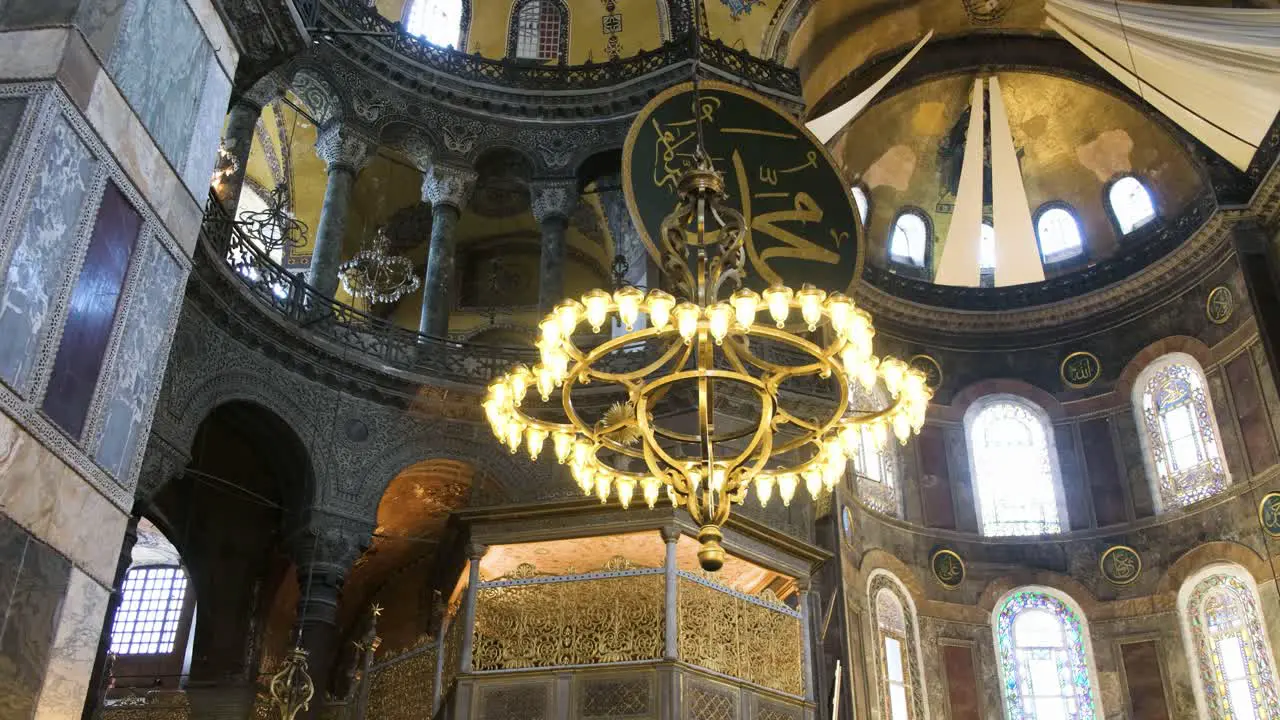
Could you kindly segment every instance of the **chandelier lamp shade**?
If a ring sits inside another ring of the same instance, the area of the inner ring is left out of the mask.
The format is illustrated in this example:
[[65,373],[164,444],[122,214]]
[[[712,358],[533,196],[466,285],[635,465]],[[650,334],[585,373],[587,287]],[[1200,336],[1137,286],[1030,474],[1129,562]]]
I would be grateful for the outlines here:
[[[902,443],[921,429],[931,393],[922,374],[897,358],[874,356],[872,317],[844,295],[805,285],[797,290],[778,283],[758,293],[745,285],[745,223],[742,214],[727,205],[723,179],[702,150],[679,178],[677,206],[662,222],[659,239],[666,290],[622,287],[611,293],[597,289],[560,303],[540,324],[540,363],[531,368],[520,364],[490,385],[483,406],[494,435],[514,454],[523,448],[535,459],[549,439],[557,461],[568,466],[581,489],[605,502],[614,495],[628,508],[637,494],[652,508],[663,491],[700,526],[700,564],[711,572],[723,566],[722,529],[734,504],[743,503],[752,484],[763,507],[776,495],[788,506],[802,483],[814,498],[839,482],[865,428],[883,443],[891,431]],[[574,337],[603,331],[614,318],[626,330],[585,350]],[[578,406],[590,404],[589,392],[617,401],[592,420]],[[824,391],[821,398],[796,401],[792,385],[805,382]]]
[[353,298],[364,299],[372,303],[392,303],[417,290],[421,282],[415,273],[412,262],[405,256],[391,254],[389,249],[390,243],[384,228],[379,227],[374,236],[354,257],[339,266],[339,276],[343,287]]

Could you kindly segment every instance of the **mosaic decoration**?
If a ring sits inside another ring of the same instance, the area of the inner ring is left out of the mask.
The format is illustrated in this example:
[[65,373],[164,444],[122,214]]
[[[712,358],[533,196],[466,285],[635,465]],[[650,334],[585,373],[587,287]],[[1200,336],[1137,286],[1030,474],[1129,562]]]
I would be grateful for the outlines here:
[[[1095,720],[1096,710],[1085,645],[1087,641],[1079,618],[1064,602],[1050,595],[1029,590],[1016,591],[1005,601],[997,618],[995,631],[998,660],[1001,666],[1002,690],[1008,720],[1034,720],[1050,710],[1043,706],[1053,702],[1054,717],[1070,720]],[[1042,631],[1056,626],[1056,635]],[[1046,683],[1054,683],[1046,688],[1039,685]]]
[[911,357],[908,362],[910,366],[919,370],[925,375],[926,383],[930,389],[936,390],[943,382],[943,373],[939,363],[935,358],[926,354],[919,354]]
[[1068,388],[1077,389],[1087,388],[1097,380],[1101,373],[1101,365],[1099,359],[1091,353],[1083,351],[1077,351],[1066,356],[1060,366],[1060,377],[1062,381]]
[[1131,584],[1137,580],[1141,572],[1142,566],[1141,557],[1132,547],[1117,545],[1106,550],[1100,558],[1099,565],[1102,576],[1110,583],[1117,586],[1123,586]]
[[[1264,718],[1271,720],[1279,717],[1280,695],[1277,690],[1273,659],[1266,644],[1266,631],[1263,627],[1253,591],[1236,577],[1224,573],[1207,577],[1196,585],[1189,600],[1187,610],[1197,658],[1198,680],[1203,690],[1209,718]],[[1253,707],[1238,707],[1244,703],[1251,703]]]
[[617,12],[617,0],[600,0],[606,14],[601,18],[602,32],[607,38],[605,49],[610,61],[619,59],[622,49],[620,38],[623,27],[622,13]]
[[720,0],[723,5],[729,9],[731,17],[735,21],[740,19],[742,15],[750,14],[753,7],[766,5],[764,0]]
[[1178,508],[1204,499],[1223,491],[1226,486],[1226,475],[1218,450],[1216,431],[1210,412],[1203,375],[1196,369],[1182,363],[1170,363],[1151,375],[1143,390],[1142,412],[1152,464],[1158,476],[1158,489],[1164,508]]
[[1263,530],[1271,537],[1280,537],[1280,492],[1273,492],[1267,494],[1260,500],[1258,514],[1259,522]]
[[966,567],[961,557],[953,551],[948,549],[939,549],[931,555],[930,566],[935,580],[946,589],[957,589],[963,582],[966,574]]
[[1215,324],[1224,324],[1229,320],[1235,310],[1235,300],[1230,288],[1223,284],[1212,289],[1209,293],[1206,300],[1206,316],[1209,321]]

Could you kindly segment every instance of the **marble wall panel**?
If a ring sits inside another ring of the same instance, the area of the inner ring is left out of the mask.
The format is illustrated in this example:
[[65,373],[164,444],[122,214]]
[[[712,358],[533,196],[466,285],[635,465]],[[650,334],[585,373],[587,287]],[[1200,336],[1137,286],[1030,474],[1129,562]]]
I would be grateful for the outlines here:
[[[0,512],[0,588],[9,589],[14,587],[20,568],[27,540],[27,534],[24,529]],[[0,592],[0,627],[2,627],[9,606],[10,592]]]
[[954,529],[956,524],[945,443],[941,430],[933,426],[925,426],[916,441],[919,449],[921,471],[919,480],[925,526],[939,528]]
[[0,629],[0,718],[26,718],[32,715],[52,647],[59,611],[68,586],[71,564],[47,545],[28,537],[7,611]]
[[941,648],[945,672],[951,720],[981,720],[981,704],[977,689],[977,682],[973,656],[973,647],[944,644]]
[[1119,647],[1128,690],[1128,704],[1131,717],[1135,720],[1171,720],[1166,701],[1157,645],[1154,640],[1126,643]]
[[209,62],[187,154],[186,165],[182,175],[184,182],[198,201],[203,202],[207,194],[220,140],[221,132],[226,114],[231,91],[231,84],[218,62]]
[[109,594],[107,589],[77,569],[72,568],[66,595],[50,652],[43,686],[37,703],[35,715],[36,720],[60,720],[77,717],[83,709],[107,607]]
[[1092,521],[1091,504],[1084,478],[1081,459],[1076,450],[1074,431],[1072,425],[1058,425],[1053,427],[1055,448],[1058,456],[1060,475],[1067,518],[1067,522],[1072,530],[1091,527]]
[[1094,515],[1098,526],[1105,526],[1125,521],[1127,515],[1126,506],[1109,425],[1112,419],[1102,418],[1081,423],[1080,430],[1085,465],[1087,470]]
[[0,290],[0,377],[22,394],[26,391],[39,355],[39,348],[54,312],[59,290],[77,245],[76,232],[97,162],[64,118],[60,117],[52,125],[41,163],[32,182],[28,204],[16,230],[15,243]]
[[64,24],[70,22],[82,0],[0,0],[0,28],[18,28]]
[[1243,353],[1226,364],[1224,370],[1240,426],[1242,441],[1252,474],[1257,474],[1275,465],[1278,459],[1271,426],[1257,380],[1252,358],[1249,354]]
[[79,30],[99,57],[108,57],[120,29],[121,20],[129,0],[82,0],[74,20]]
[[0,167],[4,164],[13,140],[17,134],[22,117],[27,104],[27,99],[20,97],[6,97],[0,99]]
[[167,360],[172,322],[180,302],[186,272],[168,253],[156,238],[150,238],[146,245],[140,280],[130,299],[122,337],[105,386],[106,409],[101,438],[95,457],[99,464],[127,487],[131,486],[138,452],[150,423],[154,402]]
[[180,172],[187,167],[187,156],[209,66],[212,61],[212,50],[200,26],[185,0],[132,0],[107,68],[117,85],[172,166]]

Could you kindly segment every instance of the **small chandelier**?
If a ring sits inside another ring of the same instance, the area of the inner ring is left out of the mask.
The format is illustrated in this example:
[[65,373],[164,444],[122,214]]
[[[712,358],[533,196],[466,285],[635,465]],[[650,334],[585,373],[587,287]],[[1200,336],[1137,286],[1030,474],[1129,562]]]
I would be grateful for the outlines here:
[[275,187],[265,209],[257,212],[241,212],[236,223],[249,238],[265,251],[272,252],[287,249],[296,249],[305,245],[308,228],[304,223],[296,219],[289,210],[289,191],[286,184],[282,183]]
[[[700,527],[700,563],[708,572],[720,569],[724,559],[721,528],[753,484],[762,507],[776,491],[787,506],[802,481],[813,498],[838,483],[865,430],[883,439],[891,430],[902,443],[921,429],[931,393],[922,374],[897,358],[873,356],[871,316],[846,296],[806,285],[797,290],[778,284],[759,293],[743,286],[745,222],[741,214],[727,205],[723,178],[700,147],[678,183],[678,204],[659,226],[664,272],[674,293],[623,286],[612,293],[597,289],[559,304],[540,324],[540,363],[531,368],[519,365],[490,385],[483,405],[493,433],[514,453],[524,444],[533,459],[550,437],[557,461],[568,465],[582,490],[605,501],[614,493],[625,508],[638,490],[651,508],[664,488],[674,504],[685,508]],[[601,385],[627,396],[595,420],[585,419],[577,406]],[[583,322],[598,334],[613,316],[628,330],[587,350],[578,347],[573,337]],[[834,403],[815,411],[813,401],[799,403],[789,389],[806,382],[834,394]],[[862,410],[851,409],[852,388],[861,386],[859,397],[886,397],[879,407]],[[558,389],[560,410],[552,415],[551,396]],[[531,388],[543,399],[541,406],[525,397]],[[643,313],[648,326],[633,330]]]
[[366,299],[372,303],[391,303],[420,288],[420,281],[414,272],[412,264],[407,257],[389,254],[389,241],[384,227],[379,227],[371,242],[367,243],[354,257],[340,265],[339,274],[343,287],[352,297]]
[[308,651],[296,645],[287,655],[281,668],[271,679],[269,689],[272,703],[279,715],[280,720],[293,720],[299,712],[305,712],[308,708],[315,691],[314,684],[307,670]]

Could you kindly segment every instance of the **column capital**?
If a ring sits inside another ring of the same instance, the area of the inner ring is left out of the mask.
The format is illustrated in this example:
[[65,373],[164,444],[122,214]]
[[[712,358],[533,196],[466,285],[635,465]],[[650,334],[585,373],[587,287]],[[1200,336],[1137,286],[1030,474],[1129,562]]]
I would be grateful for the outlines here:
[[433,163],[423,177],[422,198],[433,206],[440,205],[449,205],[460,211],[466,207],[478,175],[474,169],[438,163]]
[[237,92],[232,102],[232,106],[239,105],[244,105],[259,111],[270,102],[284,93],[286,85],[275,73],[271,71],[246,88]]
[[367,528],[358,528],[351,524],[323,523],[304,528],[294,538],[291,544],[293,557],[297,565],[300,579],[307,574],[319,576],[321,582],[335,582],[339,585],[355,562],[370,545],[371,531]]
[[798,594],[802,596],[806,595],[811,590],[812,582],[811,578],[807,577],[799,577],[795,582]]
[[374,153],[376,143],[340,122],[335,121],[327,124],[320,129],[317,137],[316,146],[317,155],[326,163],[327,171],[332,172],[336,169],[346,169],[354,174],[363,169]]
[[674,525],[667,525],[660,528],[660,534],[665,543],[670,544],[677,543],[682,534],[678,526]]
[[530,186],[532,212],[538,223],[557,217],[568,220],[578,203],[579,197],[576,179],[548,179],[533,181]]
[[488,550],[488,546],[483,544],[473,542],[466,545],[465,552],[468,558],[469,559],[474,562],[478,561],[484,557]]

